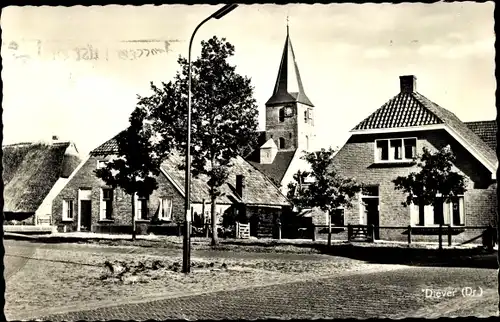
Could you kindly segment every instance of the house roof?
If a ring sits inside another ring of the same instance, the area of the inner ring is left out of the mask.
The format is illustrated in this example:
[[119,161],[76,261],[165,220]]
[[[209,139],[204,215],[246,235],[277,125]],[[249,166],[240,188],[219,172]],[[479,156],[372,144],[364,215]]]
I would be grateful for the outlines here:
[[3,156],[4,208],[4,212],[31,213],[37,210],[51,190],[56,182],[61,178],[67,178],[79,164],[81,160],[77,154],[72,154],[68,153],[70,146],[76,151],[73,143],[69,142],[60,142],[52,144],[36,143],[27,143],[3,146]]
[[[248,160],[252,165],[274,181],[276,184],[280,184],[285,174],[288,169],[291,162],[297,150],[293,150],[291,151],[278,151],[273,161],[273,163],[269,164],[262,164],[257,161],[253,160]],[[255,152],[258,153],[259,151]]]
[[483,160],[491,168],[495,167],[497,160],[496,154],[493,149],[453,113],[441,107],[416,91],[415,85],[408,84],[409,77],[413,77],[413,81],[417,80],[412,76],[401,76],[401,92],[386,103],[357,125],[351,132],[362,132],[366,130],[393,129],[425,127],[432,125],[440,125],[465,145],[468,150],[477,157]]
[[[255,204],[262,205],[276,205],[285,206],[290,205],[289,201],[269,179],[257,169],[248,162],[239,156],[232,160],[233,164],[229,171],[229,176],[227,182],[220,187],[224,195],[218,198],[218,203],[223,204],[230,204],[236,202],[243,202],[249,205]],[[162,164],[162,169],[173,181],[182,194],[184,194],[185,176],[184,170],[179,170],[179,165],[184,163],[184,158],[179,155],[172,153]],[[191,194],[192,202],[201,203],[204,199],[208,202],[210,201],[209,192],[208,179],[206,175],[201,175],[197,178],[192,177]],[[243,201],[236,192],[236,175],[243,175],[245,178],[245,192]]]
[[[228,180],[221,188],[224,195],[218,198],[218,203],[223,204],[231,204],[235,202],[245,202],[246,204],[273,205],[289,205],[290,203],[272,183],[266,176],[241,157],[237,157],[233,161]],[[184,164],[184,158],[177,153],[171,153],[168,158],[163,161],[161,167],[162,171],[167,178],[173,181],[174,186],[184,195],[185,174],[184,170],[179,169],[179,165]],[[209,203],[209,187],[207,183],[208,179],[204,174],[196,178],[192,177],[191,194],[192,202],[201,203],[204,199]],[[117,152],[116,136],[107,141],[91,152],[91,155],[96,156],[113,154]],[[245,175],[246,193],[244,200],[241,200],[235,189],[236,175]]]
[[96,148],[90,152],[91,157],[92,156],[103,156],[110,155],[118,153],[118,147],[117,140],[116,138],[121,134],[125,132],[123,131],[122,131],[110,139],[106,141]]
[[489,121],[484,121],[464,122],[467,127],[473,131],[477,135],[493,150],[496,151],[497,149],[497,133],[498,129],[497,124],[495,120]]
[[392,128],[418,126],[440,124],[444,123],[416,97],[415,93],[400,93],[394,97],[357,125],[353,130],[377,129],[384,128]]
[[270,105],[292,103],[299,102],[310,106],[314,106],[305,93],[297,63],[287,27],[287,34],[284,47],[281,61],[274,89],[271,98],[267,101],[266,105]]

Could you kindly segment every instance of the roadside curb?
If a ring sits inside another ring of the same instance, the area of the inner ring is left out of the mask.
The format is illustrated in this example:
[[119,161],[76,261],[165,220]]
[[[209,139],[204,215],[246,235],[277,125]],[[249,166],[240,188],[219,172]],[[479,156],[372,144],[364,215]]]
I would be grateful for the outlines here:
[[302,276],[293,276],[290,280],[273,282],[242,286],[243,287],[231,287],[208,291],[204,291],[192,292],[188,294],[184,292],[170,293],[158,293],[153,295],[133,297],[125,299],[126,303],[118,304],[115,300],[88,302],[84,305],[74,305],[62,307],[49,308],[43,311],[39,310],[35,312],[26,312],[18,316],[11,317],[11,320],[40,320],[51,316],[84,311],[90,311],[95,309],[99,309],[124,305],[131,305],[171,299],[197,296],[222,292],[227,292],[243,290],[255,288],[282,285],[287,284],[300,283],[306,281],[314,281],[324,279],[382,272],[391,271],[406,268],[410,268],[404,265],[380,264],[368,264],[364,263],[346,271],[342,271],[337,274],[332,275],[326,274],[318,276],[306,278]]

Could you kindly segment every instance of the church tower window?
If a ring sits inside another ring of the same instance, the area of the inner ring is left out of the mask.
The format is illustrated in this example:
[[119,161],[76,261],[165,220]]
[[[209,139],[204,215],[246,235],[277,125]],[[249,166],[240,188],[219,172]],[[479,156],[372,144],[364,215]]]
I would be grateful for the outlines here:
[[281,137],[279,139],[279,147],[280,149],[284,149],[285,147],[285,139]]
[[280,122],[284,122],[285,118],[285,113],[284,108],[281,108],[279,111],[279,120]]

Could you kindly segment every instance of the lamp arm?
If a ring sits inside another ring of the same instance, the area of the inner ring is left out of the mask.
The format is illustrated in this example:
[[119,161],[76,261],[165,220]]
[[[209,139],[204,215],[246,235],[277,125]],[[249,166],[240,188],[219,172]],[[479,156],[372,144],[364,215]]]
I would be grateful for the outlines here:
[[208,16],[210,17],[205,18],[195,29],[192,34],[192,35],[190,39],[188,55],[188,67],[191,68],[191,51],[192,45],[194,38],[195,35],[199,28],[206,22],[211,19],[212,19],[212,16]]

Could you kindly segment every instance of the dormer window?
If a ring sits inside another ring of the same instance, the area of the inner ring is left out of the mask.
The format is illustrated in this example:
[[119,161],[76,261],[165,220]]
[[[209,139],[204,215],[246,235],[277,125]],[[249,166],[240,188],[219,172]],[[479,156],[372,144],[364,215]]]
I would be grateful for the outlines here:
[[313,114],[312,109],[309,109],[309,108],[304,111],[304,119],[305,123],[308,123],[313,124]]
[[375,162],[407,162],[412,161],[416,156],[416,138],[400,138],[396,139],[391,139],[375,140]]
[[107,161],[102,160],[98,160],[97,163],[97,169],[101,169],[106,167],[107,165]]

